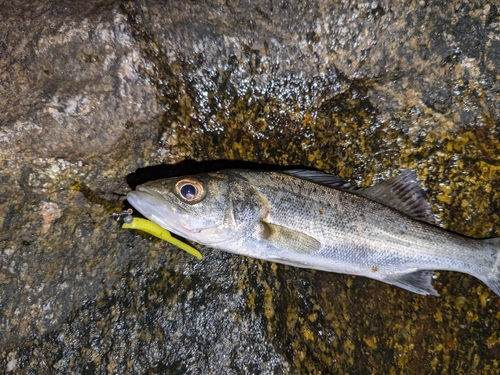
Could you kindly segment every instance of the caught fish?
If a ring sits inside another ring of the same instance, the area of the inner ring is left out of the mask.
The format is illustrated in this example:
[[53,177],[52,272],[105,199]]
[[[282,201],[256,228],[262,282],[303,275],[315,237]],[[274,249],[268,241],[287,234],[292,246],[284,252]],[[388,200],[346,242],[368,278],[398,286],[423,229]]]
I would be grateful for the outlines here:
[[479,279],[500,296],[500,238],[486,239],[474,239],[444,230],[432,224],[434,217],[430,205],[414,171],[408,170],[393,178],[366,189],[354,188],[340,178],[317,171],[293,170],[283,172],[240,170],[223,170],[217,172],[152,181],[139,186],[127,195],[128,201],[147,218],[162,227],[189,240],[228,252],[299,267],[368,277],[423,295],[439,295],[431,283],[434,270],[456,271],[469,274]]

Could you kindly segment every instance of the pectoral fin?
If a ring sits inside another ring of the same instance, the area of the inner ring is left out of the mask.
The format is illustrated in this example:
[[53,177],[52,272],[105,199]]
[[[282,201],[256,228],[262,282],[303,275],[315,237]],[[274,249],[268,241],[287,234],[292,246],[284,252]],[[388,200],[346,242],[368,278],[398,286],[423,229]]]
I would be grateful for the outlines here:
[[314,253],[321,248],[321,243],[309,235],[281,226],[268,223],[262,222],[262,237],[276,247],[283,250],[306,254]]
[[415,293],[423,295],[430,295],[439,296],[439,294],[434,288],[431,283],[432,279],[433,271],[427,270],[422,270],[409,273],[392,275],[381,280],[387,283],[397,286]]

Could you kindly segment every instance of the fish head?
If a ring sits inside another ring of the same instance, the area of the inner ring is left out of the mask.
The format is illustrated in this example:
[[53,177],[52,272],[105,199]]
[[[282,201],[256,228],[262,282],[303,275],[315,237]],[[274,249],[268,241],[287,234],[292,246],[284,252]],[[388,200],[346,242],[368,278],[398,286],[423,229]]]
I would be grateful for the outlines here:
[[215,245],[235,238],[256,224],[267,213],[264,203],[257,190],[243,177],[237,173],[229,171],[218,172],[156,180],[137,186],[136,191],[132,191],[127,194],[128,202],[148,219],[162,227],[178,235],[205,245]]

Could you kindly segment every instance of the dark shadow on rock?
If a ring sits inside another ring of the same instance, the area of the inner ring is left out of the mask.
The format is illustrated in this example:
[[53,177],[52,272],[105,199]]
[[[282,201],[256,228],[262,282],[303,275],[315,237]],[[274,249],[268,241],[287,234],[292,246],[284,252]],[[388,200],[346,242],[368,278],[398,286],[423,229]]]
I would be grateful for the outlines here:
[[263,170],[273,170],[277,171],[281,170],[298,169],[311,169],[313,168],[295,165],[285,166],[237,160],[217,160],[197,161],[188,159],[175,164],[165,164],[152,166],[138,169],[137,171],[128,175],[126,180],[131,189],[135,189],[139,185],[149,181],[165,178],[211,172],[224,169],[240,169]]

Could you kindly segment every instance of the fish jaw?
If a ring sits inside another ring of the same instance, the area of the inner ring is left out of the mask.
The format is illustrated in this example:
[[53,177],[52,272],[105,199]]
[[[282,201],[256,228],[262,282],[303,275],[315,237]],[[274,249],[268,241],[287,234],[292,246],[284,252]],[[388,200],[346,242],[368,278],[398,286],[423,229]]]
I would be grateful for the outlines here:
[[178,235],[191,239],[195,235],[193,231],[186,228],[181,224],[182,219],[187,217],[187,212],[178,207],[168,205],[163,203],[161,197],[156,196],[156,194],[145,189],[139,186],[137,191],[131,191],[127,193],[127,201],[144,216],[148,219],[162,227]]
[[139,185],[136,191],[132,191],[127,194],[127,199],[130,204],[149,220],[173,233],[190,240],[195,241],[201,244],[214,246],[232,239],[236,234],[231,229],[213,222],[200,216],[197,217],[177,204],[168,197],[167,198],[153,188],[145,185]]

